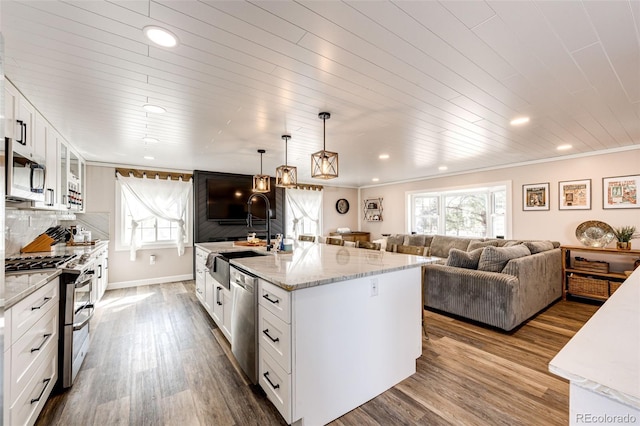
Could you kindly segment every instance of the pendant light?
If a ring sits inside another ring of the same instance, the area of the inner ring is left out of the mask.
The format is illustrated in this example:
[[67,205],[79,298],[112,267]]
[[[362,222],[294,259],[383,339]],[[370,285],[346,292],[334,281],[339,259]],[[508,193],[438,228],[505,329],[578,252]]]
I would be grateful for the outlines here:
[[260,174],[253,175],[253,182],[252,191],[255,193],[265,193],[270,192],[270,175],[263,175],[262,160],[262,155],[267,152],[263,149],[260,149],[256,151],[260,154]]
[[313,153],[311,159],[311,178],[330,179],[338,177],[338,153],[334,152],[326,151],[326,120],[330,118],[330,112],[319,112],[319,118],[323,120],[323,127],[324,131],[323,138],[323,150]]
[[287,164],[287,143],[291,136],[286,134],[281,136],[285,141],[285,165],[280,166],[276,169],[276,187],[295,188],[297,185],[297,168]]

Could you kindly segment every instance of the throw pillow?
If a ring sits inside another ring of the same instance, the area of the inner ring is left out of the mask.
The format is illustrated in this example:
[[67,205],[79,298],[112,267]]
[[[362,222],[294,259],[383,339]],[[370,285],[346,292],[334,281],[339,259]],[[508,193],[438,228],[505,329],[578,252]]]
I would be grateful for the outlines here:
[[553,243],[550,241],[530,241],[522,243],[530,250],[531,254],[534,254],[546,251],[551,250],[554,248]]
[[425,244],[426,235],[422,234],[410,234],[412,235],[408,235],[408,239],[407,239],[405,244],[403,245],[420,246],[424,246]]
[[517,245],[510,247],[495,247],[489,246],[484,248],[479,260],[478,266],[478,270],[493,272],[501,272],[507,263],[512,259],[518,258],[530,255],[531,253],[525,245]]
[[484,249],[481,247],[474,250],[468,252],[454,248],[450,250],[446,263],[447,266],[451,266],[464,268],[469,269],[477,269],[479,260]]
[[479,248],[483,248],[488,246],[492,246],[496,247],[498,246],[498,242],[494,240],[489,241],[471,240],[467,248],[467,251],[471,251],[476,249]]
[[394,234],[387,237],[387,247],[391,248],[394,244],[398,245],[402,245],[404,241],[405,235],[403,234]]
[[513,246],[522,244],[522,241],[518,241],[514,240],[512,241],[508,241],[502,246],[505,247],[511,247]]

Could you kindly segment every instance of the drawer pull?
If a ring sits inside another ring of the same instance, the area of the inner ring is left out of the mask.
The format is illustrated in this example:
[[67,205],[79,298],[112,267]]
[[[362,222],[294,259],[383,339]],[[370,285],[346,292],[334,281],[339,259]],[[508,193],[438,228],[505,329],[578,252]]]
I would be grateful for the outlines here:
[[263,334],[264,334],[274,343],[279,341],[279,338],[273,338],[269,333],[269,329],[265,329],[264,331],[263,329]]
[[219,300],[221,299],[220,292],[222,289],[223,288],[219,286],[216,288],[217,292],[216,297],[216,301],[217,305],[223,305],[223,303]]
[[38,397],[34,399],[31,399],[30,404],[40,401],[46,389],[52,378],[46,378],[48,379],[44,379],[42,383],[44,384],[43,388],[40,393]]
[[52,334],[44,334],[43,336],[43,340],[39,346],[35,348],[31,348],[31,353],[35,352],[40,350],[49,338],[50,336],[51,338]]
[[263,375],[268,382],[271,386],[273,389],[277,389],[281,386],[279,384],[275,384],[268,378],[269,372],[265,372]]
[[31,308],[32,312],[34,310],[42,309],[41,308],[53,298],[50,297],[45,297],[43,303],[41,305],[37,306],[32,306]]
[[272,299],[268,297],[270,296],[268,294],[264,294],[263,297],[264,298],[268,301],[274,304],[278,304],[279,302],[279,300],[275,299],[277,300],[272,300]]

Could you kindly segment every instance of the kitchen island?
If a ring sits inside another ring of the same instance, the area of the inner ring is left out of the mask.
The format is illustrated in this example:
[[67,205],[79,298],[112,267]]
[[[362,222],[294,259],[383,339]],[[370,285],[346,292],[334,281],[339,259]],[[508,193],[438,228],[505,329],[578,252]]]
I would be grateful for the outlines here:
[[640,267],[631,275],[551,361],[549,365],[549,371],[570,381],[570,425],[587,424],[608,424],[621,423],[636,424],[640,418]]
[[[421,354],[421,298],[422,266],[429,258],[378,251],[303,242],[296,242],[292,253],[234,259],[230,263],[258,277],[259,384],[287,422],[308,425],[326,424],[373,398],[416,372],[416,360]],[[196,246],[211,252],[246,249],[229,243],[203,243]]]

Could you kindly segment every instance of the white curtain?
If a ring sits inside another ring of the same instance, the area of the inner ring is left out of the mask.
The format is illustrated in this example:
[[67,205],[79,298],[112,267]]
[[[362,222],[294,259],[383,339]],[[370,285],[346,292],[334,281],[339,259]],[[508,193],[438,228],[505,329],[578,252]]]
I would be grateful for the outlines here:
[[286,196],[287,235],[291,235],[295,238],[304,233],[318,235],[321,233],[321,229],[322,191],[314,191],[298,189],[286,189]]
[[129,211],[132,217],[132,228],[130,246],[130,260],[135,262],[137,249],[141,246],[137,236],[137,227],[142,221],[154,218],[161,218],[178,224],[179,230],[176,241],[179,257],[184,254],[184,241],[186,234],[185,224],[183,218],[189,200],[189,196],[192,185],[190,181],[184,183],[182,180],[174,181],[169,178],[167,180],[161,179],[157,176],[153,179],[145,178],[126,177],[119,174],[115,175],[119,183]]

